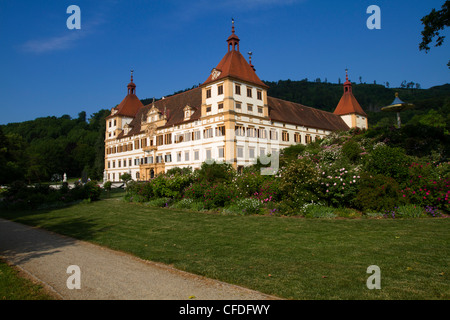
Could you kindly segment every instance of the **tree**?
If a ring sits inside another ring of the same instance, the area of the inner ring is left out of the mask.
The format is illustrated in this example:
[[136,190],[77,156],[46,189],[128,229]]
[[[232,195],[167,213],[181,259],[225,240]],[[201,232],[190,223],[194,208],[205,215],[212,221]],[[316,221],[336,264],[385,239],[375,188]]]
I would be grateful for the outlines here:
[[[421,32],[422,36],[422,41],[419,45],[419,50],[425,50],[426,54],[430,49],[429,43],[430,44],[435,36],[437,37],[435,47],[441,46],[443,42],[445,37],[440,34],[439,32],[450,25],[450,0],[446,0],[444,4],[442,5],[441,10],[437,11],[434,9],[427,15],[422,18],[421,20],[424,27],[423,31]],[[447,65],[450,69],[450,60]]]

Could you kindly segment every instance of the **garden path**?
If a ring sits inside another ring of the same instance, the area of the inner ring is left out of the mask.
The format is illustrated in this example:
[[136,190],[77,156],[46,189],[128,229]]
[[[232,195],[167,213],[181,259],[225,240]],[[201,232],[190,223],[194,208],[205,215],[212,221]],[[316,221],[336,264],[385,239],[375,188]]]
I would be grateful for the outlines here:
[[[277,298],[244,288],[181,271],[163,264],[142,260],[126,253],[116,251],[34,227],[27,226],[7,220],[0,219],[0,256],[10,263],[16,266],[31,278],[39,282],[49,289],[58,297],[65,300],[143,300],[185,300],[189,299],[204,300],[269,300]],[[68,285],[76,283],[73,279],[77,273],[68,272],[68,267],[73,265],[79,266],[80,284],[80,289],[69,289]]]

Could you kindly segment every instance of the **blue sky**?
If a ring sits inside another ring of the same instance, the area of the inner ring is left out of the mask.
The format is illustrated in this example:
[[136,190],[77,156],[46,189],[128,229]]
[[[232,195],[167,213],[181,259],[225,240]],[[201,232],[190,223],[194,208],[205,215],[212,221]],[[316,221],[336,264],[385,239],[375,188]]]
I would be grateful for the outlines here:
[[[449,59],[450,36],[441,47],[433,47],[428,54],[418,49],[422,28],[420,19],[434,8],[440,9],[445,0],[358,1],[278,0],[182,0],[149,1],[145,0],[118,1],[56,0],[48,1],[0,0],[0,92],[1,124],[31,120],[38,117],[70,115],[75,118],[81,110],[89,115],[103,108],[109,109],[120,103],[125,96],[130,76],[130,69],[134,69],[134,78],[139,99],[159,97],[203,83],[227,51],[226,40],[231,32],[231,18],[235,19],[236,34],[241,38],[240,50],[246,58],[248,50],[253,52],[252,61],[260,78],[269,81],[325,78],[337,84],[338,78],[344,79],[346,67],[351,80],[382,84],[388,80],[391,87],[398,87],[403,80],[418,82],[425,88],[450,82],[450,71],[446,65]],[[381,29],[369,30],[365,24],[369,16],[366,12],[368,5],[378,5],[381,10]],[[67,7],[74,4],[81,8],[81,30],[68,30],[66,22],[70,15],[66,13]]]

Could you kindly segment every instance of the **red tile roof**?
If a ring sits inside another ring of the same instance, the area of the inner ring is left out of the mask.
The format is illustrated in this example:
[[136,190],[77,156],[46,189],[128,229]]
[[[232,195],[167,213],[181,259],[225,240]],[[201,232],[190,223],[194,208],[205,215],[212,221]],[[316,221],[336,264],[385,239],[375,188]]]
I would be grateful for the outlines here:
[[213,79],[211,74],[203,84],[207,84],[217,80],[223,79],[229,77],[244,81],[265,88],[269,87],[261,81],[250,64],[249,64],[238,50],[232,50],[227,52],[223,58],[219,63],[215,69],[221,72],[219,76],[215,79]]
[[349,130],[349,128],[339,115],[306,106],[300,104],[279,99],[268,96],[269,117],[272,121],[276,121],[313,128],[315,128],[332,131]]
[[361,107],[351,91],[349,91],[344,93],[339,102],[334,112],[334,114],[338,115],[355,114],[361,115],[363,116],[367,116],[367,115]]
[[116,114],[113,115],[118,115],[130,117],[134,117],[136,115],[140,108],[144,106],[137,96],[134,94],[128,94],[122,101],[115,109],[118,110]]

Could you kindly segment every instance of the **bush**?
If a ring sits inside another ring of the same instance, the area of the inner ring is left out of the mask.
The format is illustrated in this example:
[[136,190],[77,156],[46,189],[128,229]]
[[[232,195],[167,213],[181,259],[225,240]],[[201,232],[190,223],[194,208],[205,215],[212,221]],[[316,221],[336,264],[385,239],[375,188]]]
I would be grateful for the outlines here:
[[358,190],[358,186],[361,180],[359,170],[354,167],[339,167],[335,165],[320,166],[320,181],[321,197],[330,205],[337,207],[349,207],[353,206],[353,202]]
[[212,183],[217,182],[230,182],[232,179],[235,173],[233,168],[230,164],[226,163],[218,163],[214,162],[210,164],[204,162],[201,167],[197,172],[199,179],[203,181],[207,181]]
[[300,207],[304,204],[312,201],[317,202],[319,199],[318,195],[320,191],[319,186],[319,176],[318,171],[312,161],[306,158],[300,159],[291,162],[285,167],[280,169],[280,179],[279,188],[282,195],[282,199],[292,201],[292,205],[296,207]]
[[82,186],[83,191],[83,194],[82,199],[89,199],[90,201],[94,201],[99,200],[101,193],[101,189],[99,185],[98,185],[96,181],[90,181],[86,183],[85,183],[83,187]]
[[184,195],[185,197],[197,200],[203,202],[205,209],[210,209],[227,206],[231,201],[237,197],[236,193],[236,189],[231,187],[231,185],[224,183],[213,183],[206,181],[196,181],[189,186],[185,191]]
[[352,163],[356,163],[360,160],[362,151],[364,150],[361,150],[357,142],[356,143],[353,139],[349,139],[342,147],[342,152],[344,156],[348,158]]
[[381,212],[395,207],[405,202],[400,195],[401,195],[398,184],[393,178],[380,175],[371,176],[367,174],[362,174],[360,182],[359,189],[354,202],[354,206],[366,212],[371,211],[376,211]]
[[402,148],[395,148],[382,144],[374,148],[368,157],[366,163],[365,167],[366,171],[374,175],[382,175],[393,178],[399,181],[405,180],[408,176],[408,166],[410,162],[409,157],[407,156]]

